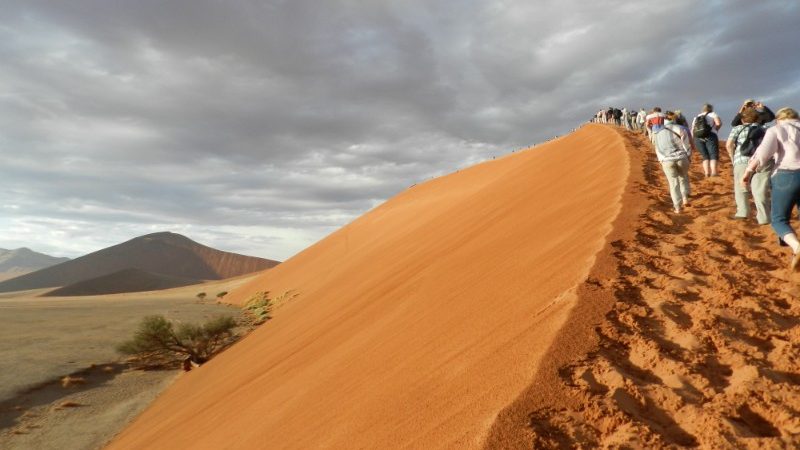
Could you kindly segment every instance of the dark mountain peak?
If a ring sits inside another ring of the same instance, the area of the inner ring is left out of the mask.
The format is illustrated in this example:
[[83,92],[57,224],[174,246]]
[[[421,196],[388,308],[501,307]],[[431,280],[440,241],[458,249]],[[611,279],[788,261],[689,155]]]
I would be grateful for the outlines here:
[[163,231],[149,234],[137,237],[126,242],[129,244],[138,244],[142,243],[146,244],[157,243],[184,247],[191,246],[204,246],[183,235],[168,231]]
[[[140,236],[119,244],[96,251],[67,262],[8,280],[0,283],[0,292],[72,285],[78,282],[90,280],[127,269],[137,269],[155,276],[164,281],[164,277],[198,280],[211,280],[227,278],[266,269],[275,266],[279,262],[260,258],[247,256],[218,250],[205,246],[177,233],[165,231]],[[154,285],[145,281],[141,274],[127,272],[132,278],[142,280],[142,284]],[[121,281],[125,272],[109,279],[102,279],[98,282]],[[132,285],[126,284],[126,289],[131,289]]]

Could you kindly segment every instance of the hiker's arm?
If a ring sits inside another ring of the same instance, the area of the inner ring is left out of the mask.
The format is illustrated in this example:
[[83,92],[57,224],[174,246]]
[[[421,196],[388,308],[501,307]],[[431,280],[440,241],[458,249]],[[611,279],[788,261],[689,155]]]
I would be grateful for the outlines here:
[[693,140],[687,129],[681,128],[680,133],[681,140],[685,148],[688,153],[688,157],[691,161],[691,158],[696,149],[695,148]]
[[721,118],[720,120],[719,116],[717,116],[713,118],[713,120],[715,129],[718,130],[721,128]]
[[763,108],[763,111],[759,112],[759,118],[762,124],[765,124],[771,122],[775,119],[775,114],[765,105],[761,104]]
[[737,113],[731,123],[731,126],[734,127],[736,126],[741,125],[741,114],[739,113]]
[[753,173],[754,173],[756,169],[751,169],[749,165],[748,166],[744,173],[740,182],[742,186],[747,187],[749,183]]
[[732,162],[733,158],[733,154],[735,150],[735,144],[733,139],[729,138],[726,143],[726,146],[727,152]]

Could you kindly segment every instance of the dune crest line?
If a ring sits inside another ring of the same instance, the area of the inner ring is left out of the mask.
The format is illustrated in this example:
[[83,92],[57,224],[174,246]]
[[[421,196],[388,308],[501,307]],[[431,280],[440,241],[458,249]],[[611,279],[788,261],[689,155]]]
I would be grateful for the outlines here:
[[479,448],[498,413],[526,387],[576,300],[566,293],[586,278],[617,214],[629,171],[628,155],[621,137],[609,127],[589,125],[568,136],[412,187],[226,297],[240,304],[255,292],[268,290],[276,294],[292,290],[300,295],[277,310],[274,319],[198,370],[181,378],[111,444],[111,448]]

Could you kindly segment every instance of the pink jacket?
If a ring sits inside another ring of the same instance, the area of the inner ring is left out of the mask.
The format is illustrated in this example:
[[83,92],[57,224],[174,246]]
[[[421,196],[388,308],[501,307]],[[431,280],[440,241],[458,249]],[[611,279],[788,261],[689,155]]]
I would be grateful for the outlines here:
[[748,166],[748,170],[752,172],[767,165],[771,160],[775,159],[776,165],[775,170],[781,169],[792,170],[800,170],[800,121],[796,120],[785,120],[770,128],[766,132],[764,138],[752,157]]

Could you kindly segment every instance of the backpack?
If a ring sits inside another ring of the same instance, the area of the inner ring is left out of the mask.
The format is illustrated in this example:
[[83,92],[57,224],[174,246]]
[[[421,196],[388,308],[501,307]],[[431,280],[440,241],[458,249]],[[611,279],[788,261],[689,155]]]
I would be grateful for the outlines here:
[[695,117],[693,122],[692,131],[692,135],[697,138],[704,139],[709,137],[712,132],[712,127],[708,123],[706,119],[707,114],[702,114]]
[[757,124],[748,124],[741,130],[737,134],[734,142],[738,142],[738,135],[742,133],[746,128],[747,132],[745,140],[739,145],[738,149],[741,156],[752,156],[757,148],[759,146],[765,135],[765,131],[763,127]]

